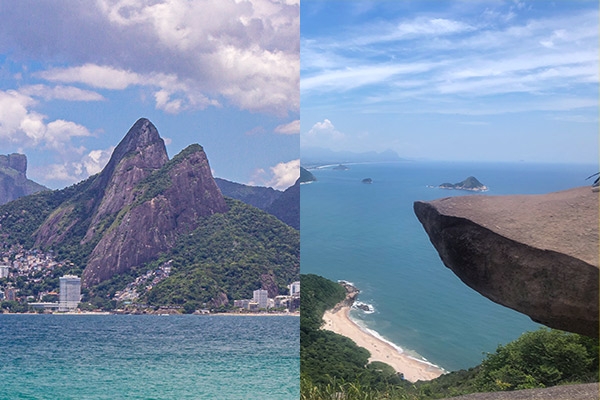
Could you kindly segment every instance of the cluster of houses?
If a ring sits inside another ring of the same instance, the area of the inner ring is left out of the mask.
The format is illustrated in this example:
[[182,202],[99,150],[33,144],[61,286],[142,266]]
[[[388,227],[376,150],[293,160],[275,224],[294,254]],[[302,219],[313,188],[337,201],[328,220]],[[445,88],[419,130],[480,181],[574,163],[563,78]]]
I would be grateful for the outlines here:
[[291,312],[292,312],[300,308],[300,281],[296,281],[288,285],[289,295],[278,295],[273,298],[268,298],[268,290],[261,289],[253,291],[253,298],[251,299],[234,300],[234,307],[243,310],[247,310],[253,312],[272,309],[286,309]]
[[146,293],[149,291],[161,281],[169,277],[171,270],[172,259],[153,270],[149,270],[144,274],[138,277],[132,282],[127,285],[125,289],[116,292],[113,299],[119,302],[129,303],[134,301],[141,295]]
[[55,269],[64,267],[66,263],[56,261],[52,251],[46,252],[39,250],[25,250],[20,246],[12,246],[11,248],[0,251],[0,280],[5,280],[0,282],[0,300],[23,301],[40,301],[47,296],[59,295],[52,291],[41,291],[32,296],[22,297],[19,292],[14,283],[21,277],[27,282],[35,284],[40,283],[46,278],[52,275]]

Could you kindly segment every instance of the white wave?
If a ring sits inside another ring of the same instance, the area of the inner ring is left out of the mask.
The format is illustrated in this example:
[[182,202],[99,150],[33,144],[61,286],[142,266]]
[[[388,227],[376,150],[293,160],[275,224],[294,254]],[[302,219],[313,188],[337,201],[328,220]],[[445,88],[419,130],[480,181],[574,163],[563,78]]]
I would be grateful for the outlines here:
[[375,312],[375,308],[372,304],[366,303],[360,301],[356,301],[352,306],[353,309],[358,309],[362,311],[363,313],[367,314],[371,314]]
[[427,359],[416,352],[411,350],[405,350],[400,346],[396,344],[385,338],[378,332],[372,329],[366,327],[362,322],[357,320],[353,318],[350,318],[352,322],[358,326],[362,331],[391,346],[399,353],[404,355],[416,361],[427,365],[441,370],[445,372],[447,371],[439,366],[427,360]]

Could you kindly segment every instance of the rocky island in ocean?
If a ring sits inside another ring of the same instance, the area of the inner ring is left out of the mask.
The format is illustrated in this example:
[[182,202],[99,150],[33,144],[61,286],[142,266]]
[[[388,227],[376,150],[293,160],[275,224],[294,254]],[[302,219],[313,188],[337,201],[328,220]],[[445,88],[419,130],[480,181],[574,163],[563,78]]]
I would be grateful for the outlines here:
[[372,179],[373,178],[363,178],[361,182],[365,184],[371,184],[373,182]]
[[486,191],[489,189],[484,185],[480,182],[473,176],[469,176],[469,177],[462,181],[458,183],[453,184],[449,183],[443,183],[439,185],[439,188],[446,189],[464,190],[475,191]]

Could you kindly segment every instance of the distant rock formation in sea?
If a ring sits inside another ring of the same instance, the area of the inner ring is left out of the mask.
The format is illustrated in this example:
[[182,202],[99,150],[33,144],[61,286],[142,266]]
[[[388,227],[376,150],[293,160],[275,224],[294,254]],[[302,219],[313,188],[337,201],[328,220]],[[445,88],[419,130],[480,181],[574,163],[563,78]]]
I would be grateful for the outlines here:
[[342,164],[340,164],[332,168],[334,170],[347,170],[350,168]]
[[599,333],[599,273],[598,194],[591,191],[588,186],[569,190],[541,195],[473,196],[452,197],[426,202],[415,202],[414,211],[444,263],[466,284],[493,301],[528,315],[533,320],[553,328],[574,332],[597,338]]
[[0,155],[0,205],[7,203],[21,197],[25,196],[45,190],[49,190],[44,186],[39,184],[27,178],[26,174],[27,168],[27,157],[23,154],[14,153],[7,155]]
[[363,178],[361,182],[365,184],[371,184],[373,182],[372,179],[373,178]]
[[473,176],[469,176],[469,177],[462,181],[454,184],[448,183],[443,183],[439,185],[439,188],[446,189],[464,190],[473,191],[486,191],[489,189],[485,185],[480,182]]

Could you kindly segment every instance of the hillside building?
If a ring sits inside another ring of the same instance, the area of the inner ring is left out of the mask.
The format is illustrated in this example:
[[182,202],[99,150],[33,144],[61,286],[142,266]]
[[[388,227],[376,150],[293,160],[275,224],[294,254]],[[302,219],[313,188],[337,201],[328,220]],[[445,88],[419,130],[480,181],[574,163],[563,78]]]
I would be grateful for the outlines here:
[[288,285],[289,291],[289,296],[293,297],[297,297],[300,296],[300,281],[295,281]]
[[80,302],[81,296],[81,281],[79,277],[71,275],[67,275],[59,278],[60,283],[59,304],[59,311],[63,312],[75,310]]
[[257,302],[259,310],[260,309],[266,309],[268,306],[268,291],[263,289],[261,289],[253,291],[253,302]]

